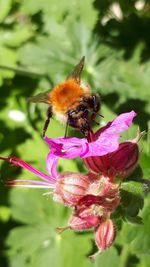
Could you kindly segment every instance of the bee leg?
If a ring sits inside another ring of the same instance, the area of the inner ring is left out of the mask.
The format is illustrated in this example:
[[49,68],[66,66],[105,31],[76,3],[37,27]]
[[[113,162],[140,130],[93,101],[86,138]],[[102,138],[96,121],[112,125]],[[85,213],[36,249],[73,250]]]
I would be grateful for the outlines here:
[[91,120],[95,120],[96,116],[97,115],[101,116],[102,115],[98,114],[98,112],[100,109],[100,96],[97,94],[92,94],[91,96],[87,97],[84,98],[83,101],[87,106],[87,110],[88,108],[92,113],[90,118]]
[[81,133],[83,133],[86,139],[88,137],[91,131],[91,129],[80,129]]
[[67,134],[69,122],[68,117],[67,120],[66,125],[64,138],[68,137],[67,136]]
[[100,108],[100,96],[97,94],[95,94],[91,97],[93,97],[93,111],[97,113],[98,113],[98,112]]
[[81,125],[80,127],[80,131],[84,134],[85,137],[89,136],[89,134],[91,131],[91,127],[87,118],[84,118],[84,120]]
[[100,125],[99,121],[98,123],[95,119],[92,120],[96,123],[94,124]]
[[98,116],[102,118],[103,118],[105,117],[101,114],[97,113]]
[[94,121],[96,117],[96,115],[100,115],[100,116],[102,115],[98,114],[98,112],[100,108],[100,96],[98,94],[94,94],[93,96],[92,94],[92,103],[93,113],[91,117],[92,120]]
[[51,106],[50,106],[47,111],[47,118],[44,124],[44,125],[42,133],[42,137],[44,137],[47,129],[50,122],[50,118],[52,117],[52,110]]
[[94,112],[93,112],[91,116],[91,120],[95,122],[98,126],[99,125],[101,124],[95,120],[95,119],[97,115],[102,118],[104,118],[104,116],[98,113]]

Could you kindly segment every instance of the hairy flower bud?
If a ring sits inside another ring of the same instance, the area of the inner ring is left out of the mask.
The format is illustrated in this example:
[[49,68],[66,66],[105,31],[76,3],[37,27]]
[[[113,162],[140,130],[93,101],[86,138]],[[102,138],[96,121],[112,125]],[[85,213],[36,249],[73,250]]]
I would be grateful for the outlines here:
[[84,159],[85,164],[89,170],[95,173],[100,173],[112,179],[115,177],[119,177],[124,178],[128,177],[134,170],[136,167],[138,163],[139,155],[139,149],[136,140],[131,140],[133,141],[128,141],[121,143],[116,151],[103,156],[97,157],[91,157]]
[[124,142],[119,145],[119,148],[117,152],[110,156],[110,160],[113,168],[112,172],[115,172],[115,176],[118,176],[124,178],[128,177],[134,170],[137,166],[139,157],[139,151],[138,144],[135,142]]
[[107,219],[103,221],[102,221],[100,225],[97,229],[95,233],[95,240],[96,244],[100,251],[101,251],[105,250],[111,246],[115,238],[116,232],[115,226],[112,220],[111,219]]
[[97,227],[100,222],[101,218],[100,216],[95,215],[92,209],[90,208],[88,208],[81,211],[77,214],[72,215],[69,219],[68,224],[71,229],[77,231],[87,230],[94,227],[94,228]]
[[99,250],[94,254],[89,257],[91,260],[95,260],[97,255],[105,250],[111,246],[115,238],[116,234],[116,229],[114,224],[112,220],[108,218],[104,220],[103,220],[97,228],[95,232],[95,242]]
[[119,194],[115,195],[109,195],[109,194],[103,197],[102,196],[86,195],[81,198],[78,203],[78,206],[76,206],[78,210],[82,207],[83,208],[87,208],[91,206],[99,206],[101,209],[101,213],[112,212],[114,211],[119,204],[120,202],[120,198]]
[[94,204],[95,204],[99,205],[103,207],[105,211],[109,211],[110,212],[114,211],[119,204],[120,202],[120,196],[119,187],[117,184],[110,182],[109,181],[108,177],[100,176],[99,179],[96,180],[91,182],[88,188],[87,193],[87,194],[80,199],[78,205],[80,204],[88,206]]
[[75,206],[78,202],[80,198],[84,196],[89,185],[89,182],[88,175],[84,175],[80,173],[69,173],[65,172],[67,173],[63,173],[57,181],[55,187],[54,193],[53,195],[53,199],[62,203],[69,206]]

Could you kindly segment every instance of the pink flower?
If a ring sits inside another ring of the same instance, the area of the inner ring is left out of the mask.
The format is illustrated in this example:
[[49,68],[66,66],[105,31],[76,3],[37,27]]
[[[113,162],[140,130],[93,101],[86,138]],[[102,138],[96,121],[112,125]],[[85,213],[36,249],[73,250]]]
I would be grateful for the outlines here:
[[[33,173],[42,179],[44,181],[32,180],[17,180],[7,181],[6,184],[13,186],[23,187],[40,188],[44,188],[52,190],[53,198],[56,201],[58,201],[64,205],[70,206],[74,210],[68,221],[67,227],[62,228],[58,228],[59,233],[60,232],[68,228],[77,231],[83,231],[91,229],[95,229],[96,233],[95,241],[99,249],[98,253],[110,246],[113,240],[113,236],[111,236],[111,224],[107,226],[108,230],[106,234],[105,233],[104,221],[116,208],[120,202],[120,196],[119,189],[118,185],[110,182],[108,177],[104,177],[102,176],[89,173],[87,174],[69,172],[59,173],[57,171],[57,164],[58,158],[50,153],[49,153],[46,161],[48,172],[49,170],[50,175],[45,174],[30,165],[26,162],[18,158],[14,157],[0,157],[1,160],[5,160],[15,165],[26,169]],[[96,255],[92,256],[93,259]],[[105,239],[101,241],[103,237]],[[105,235],[108,233],[108,236]]]
[[119,194],[119,190],[117,185],[110,182],[108,177],[98,176],[90,173],[86,174],[71,172],[67,172],[57,173],[57,164],[58,158],[50,153],[49,153],[47,157],[46,163],[50,176],[38,170],[26,162],[18,158],[14,157],[0,157],[0,159],[5,160],[9,162],[14,165],[19,166],[30,171],[42,179],[44,181],[34,180],[19,180],[21,179],[13,180],[7,180],[6,184],[10,186],[22,187],[35,188],[43,188],[52,190],[54,200],[62,203],[68,206],[76,206],[78,210],[82,207],[86,208],[96,204],[104,207],[107,211],[111,211],[115,209],[118,205],[120,201]]
[[118,145],[119,134],[130,127],[131,124],[133,119],[136,115],[137,114],[133,111],[130,112],[121,114],[115,119],[111,122],[110,122],[104,127],[99,129],[95,134],[91,132],[91,134],[88,139],[84,138],[69,137],[65,138],[64,137],[56,138],[50,138],[46,137],[44,138],[46,143],[50,146],[51,152],[53,154],[59,157],[66,158],[70,159],[79,156],[82,158],[86,158],[92,156],[102,156],[114,151],[118,149],[119,143]]
[[145,132],[138,132],[137,136],[135,139],[126,141],[122,143],[120,143],[118,149],[115,151],[103,156],[90,157],[83,159],[84,162],[89,171],[95,173],[99,174],[103,174],[105,176],[109,177],[110,180],[113,181],[113,179],[117,177],[124,178],[128,177],[135,169],[137,167],[139,156],[139,151],[138,142]]
[[[54,200],[62,203],[68,206],[74,206],[83,205],[83,202],[86,203],[87,207],[91,206],[93,204],[97,203],[102,206],[105,202],[104,198],[108,198],[109,208],[110,210],[111,202],[112,197],[114,201],[114,196],[116,196],[116,200],[118,198],[117,193],[118,195],[118,186],[109,182],[107,178],[88,173],[89,174],[85,174],[74,172],[67,172],[57,173],[57,164],[58,158],[50,153],[49,153],[47,157],[46,163],[48,171],[49,171],[50,175],[48,175],[38,170],[26,162],[18,158],[14,157],[0,157],[0,159],[5,160],[9,162],[14,165],[19,166],[30,171],[43,180],[44,181],[34,180],[19,180],[21,179],[13,180],[7,180],[6,184],[10,186],[22,187],[35,188],[43,188],[52,190]],[[90,197],[90,202],[88,203],[90,194],[94,197]],[[95,200],[94,196],[99,197]],[[103,200],[101,203],[101,198]]]
[[[104,127],[98,130],[95,134],[91,132],[87,139],[85,138],[80,139],[75,137],[71,138],[66,138],[62,137],[58,138],[51,138],[45,137],[45,142],[49,145],[51,150],[47,156],[46,165],[49,175],[38,170],[26,162],[16,157],[0,157],[1,160],[5,160],[15,165],[27,169],[43,180],[8,180],[5,184],[12,186],[38,188],[44,188],[52,191],[51,192],[54,200],[59,202],[72,208],[73,212],[68,221],[67,227],[57,229],[61,231],[68,228],[77,231],[83,231],[94,228],[95,232],[95,241],[99,250],[98,253],[109,247],[112,243],[115,237],[115,228],[113,223],[110,218],[111,213],[116,209],[120,202],[120,197],[119,186],[110,179],[110,172],[106,172],[109,165],[107,160],[105,160],[106,167],[105,168],[101,162],[95,171],[91,163],[93,160],[99,160],[103,157],[109,157],[109,155],[118,151],[114,158],[114,162],[118,162],[119,154],[123,159],[122,150],[125,146],[118,143],[119,135],[122,131],[128,129],[131,124],[133,119],[136,115],[134,111],[133,111],[119,115],[116,119],[109,123]],[[82,157],[90,170],[90,172],[86,174],[70,172],[57,173],[58,157],[67,158],[73,158],[78,156]],[[126,157],[128,157],[128,150],[125,149]],[[95,258],[96,254],[90,257]],[[134,155],[134,149],[128,149],[133,151]],[[126,167],[130,166],[130,162]],[[103,169],[101,172],[99,168]]]
[[[97,209],[96,207],[101,207],[101,215],[103,215],[109,212],[113,212],[117,207],[120,203],[120,197],[119,186],[116,184],[109,182],[107,177],[101,177],[100,175],[99,179],[92,182],[90,184],[85,195],[80,198],[76,206],[76,213],[80,212],[82,210],[86,209],[90,207],[93,207]],[[97,185],[97,190],[93,190],[96,183]],[[103,179],[103,184],[102,186],[101,181]]]
[[80,198],[84,196],[88,187],[90,182],[88,174],[77,173],[71,172],[61,173],[57,173],[57,164],[58,158],[50,153],[49,153],[47,157],[46,165],[50,175],[48,175],[38,170],[26,162],[18,158],[14,157],[0,157],[0,159],[5,160],[9,162],[14,165],[19,166],[23,168],[28,170],[33,173],[37,176],[41,178],[43,181],[35,180],[8,180],[7,179],[6,184],[10,186],[22,187],[35,188],[43,188],[52,190],[54,200],[58,201],[64,204],[65,205],[72,206],[77,204]]

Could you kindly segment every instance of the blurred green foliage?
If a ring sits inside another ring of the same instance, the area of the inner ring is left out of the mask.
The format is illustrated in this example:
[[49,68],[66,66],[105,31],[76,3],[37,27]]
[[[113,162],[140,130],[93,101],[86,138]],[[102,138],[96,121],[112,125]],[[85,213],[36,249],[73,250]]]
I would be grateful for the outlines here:
[[[62,0],[58,3],[53,0],[0,0],[0,90],[1,94],[0,109],[0,155],[16,155],[31,163],[38,168],[45,171],[45,161],[48,148],[41,138],[41,132],[45,117],[46,105],[27,104],[27,97],[50,89],[59,82],[64,80],[81,57],[85,54],[86,62],[82,78],[91,86],[92,90],[100,93],[102,101],[102,113],[104,117],[103,123],[113,118],[117,114],[134,109],[138,115],[132,128],[124,137],[132,139],[135,135],[138,124],[142,130],[147,130],[147,136],[141,141],[140,146],[142,151],[140,161],[140,168],[132,175],[135,180],[139,178],[150,179],[150,169],[149,165],[150,159],[149,125],[150,117],[150,64],[149,60],[150,54],[150,1],[138,0],[117,1],[109,0],[84,0]],[[66,225],[70,210],[54,202],[49,197],[41,195],[46,191],[18,189],[10,189],[1,184],[0,208],[0,225],[1,229],[0,242],[0,267],[42,267],[51,265],[55,267],[86,266],[106,267],[111,266],[150,267],[150,217],[149,213],[150,199],[147,195],[143,204],[144,192],[137,186],[125,182],[122,186],[122,198],[123,204],[120,211],[125,222],[122,222],[115,213],[118,230],[118,235],[114,246],[98,257],[94,264],[90,263],[86,256],[96,249],[93,245],[93,234],[89,232],[85,234],[68,231],[59,236],[56,232],[55,227]],[[1,180],[18,178],[29,178],[33,176],[25,171],[10,166],[6,163],[1,163],[0,168]],[[73,170],[84,169],[80,161],[60,161],[59,170]],[[64,135],[64,127],[52,119],[48,132],[49,137]],[[149,192],[149,183],[145,192]],[[76,133],[70,129],[71,135]],[[124,195],[128,202],[123,201]],[[130,189],[134,187],[134,192]]]

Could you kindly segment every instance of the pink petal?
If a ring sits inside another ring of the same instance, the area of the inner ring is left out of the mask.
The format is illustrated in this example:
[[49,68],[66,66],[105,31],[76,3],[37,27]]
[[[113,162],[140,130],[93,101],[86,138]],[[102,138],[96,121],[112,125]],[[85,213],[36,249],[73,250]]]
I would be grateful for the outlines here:
[[118,133],[128,129],[132,123],[133,119],[136,115],[137,114],[133,111],[125,113],[119,115],[116,119],[112,121],[111,125],[112,129],[112,133],[114,132],[118,132]]
[[49,152],[47,156],[46,162],[46,166],[48,171],[53,178],[56,179],[57,179],[58,175],[57,171],[58,157],[51,152]]
[[86,139],[84,138],[78,138],[74,137],[72,138],[70,137],[66,138],[62,137],[58,138],[48,138],[47,135],[44,139],[46,143],[50,146],[51,150],[52,153],[60,157],[67,158],[74,158],[81,155],[86,153],[88,149],[88,143]]
[[103,137],[107,137],[105,136],[110,135],[117,134],[124,131],[128,129],[132,123],[133,119],[136,115],[137,114],[133,111],[130,112],[121,114],[115,119],[111,122],[110,122],[105,126],[104,127],[99,129],[95,134],[95,135],[96,140],[99,136],[101,138]]
[[89,151],[84,155],[82,155],[82,158],[84,158],[92,156],[99,156],[106,155],[108,153],[115,151],[118,147],[118,138],[120,138],[116,136],[112,136],[108,138],[101,138],[100,140],[89,143]]
[[45,142],[50,146],[51,152],[54,156],[55,155],[59,157],[66,158],[70,159],[79,156],[82,158],[85,158],[91,156],[101,156],[114,151],[118,148],[119,144],[118,142],[119,136],[120,138],[119,133],[127,129],[128,129],[131,124],[133,119],[136,115],[137,114],[133,111],[130,112],[121,114],[115,119],[111,122],[108,123],[105,127],[101,128],[94,134],[93,135],[93,140],[92,142],[88,142],[86,138],[74,138],[76,137],[70,138],[72,137],[66,138],[62,137],[58,138],[51,138],[45,137]]
[[123,131],[128,129],[130,126],[134,117],[136,116],[136,113],[133,111],[130,112],[121,114],[115,119],[111,122],[110,122],[105,126],[104,127],[99,129],[95,134],[94,139],[96,141],[89,143],[89,151],[84,155],[82,155],[82,159],[83,158],[91,156],[100,156],[105,155],[108,153],[113,152],[117,149],[119,145],[118,140],[120,136],[119,137],[119,133]]

